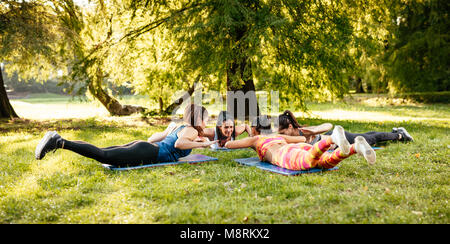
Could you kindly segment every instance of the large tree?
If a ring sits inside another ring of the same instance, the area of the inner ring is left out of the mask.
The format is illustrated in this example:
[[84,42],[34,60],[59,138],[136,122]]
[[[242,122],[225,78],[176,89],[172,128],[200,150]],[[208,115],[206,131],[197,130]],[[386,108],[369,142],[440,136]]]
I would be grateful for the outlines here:
[[[92,1],[90,5],[82,7],[75,5],[73,0],[56,0],[52,3],[59,20],[59,24],[65,28],[69,40],[71,44],[69,51],[65,56],[67,60],[67,71],[66,82],[70,84],[74,87],[81,84],[81,89],[78,91],[70,91],[78,94],[85,89],[109,111],[111,115],[129,115],[133,113],[144,111],[143,107],[131,105],[123,105],[106,89],[107,82],[115,82],[105,70],[105,60],[116,50],[104,48],[113,40],[116,31],[120,31],[121,25],[117,26],[112,26],[117,23],[117,19],[121,20],[128,13],[123,13],[123,9],[113,4],[125,2],[123,1],[114,1],[108,4],[104,0]],[[118,68],[112,72],[120,72]]]
[[[45,80],[49,77],[56,74],[54,68],[60,61],[57,54],[61,43],[57,40],[61,40],[60,35],[60,29],[56,28],[51,24],[55,22],[55,16],[49,13],[48,1],[40,0],[19,1],[15,0],[3,0],[0,4],[0,61],[9,73],[17,72],[20,78],[28,79],[32,77],[38,80]],[[5,90],[3,82],[3,72],[0,72],[0,117],[7,118],[18,117],[10,103]]]
[[10,103],[7,95],[4,83],[3,77],[3,73],[1,67],[0,68],[0,118],[17,118],[19,117],[16,113],[14,109]]
[[[244,93],[262,89],[267,90],[271,89],[280,91],[280,98],[287,104],[305,106],[305,101],[310,98],[321,99],[341,96],[347,92],[348,78],[352,73],[357,60],[351,56],[351,47],[356,44],[359,38],[356,33],[359,14],[366,15],[377,3],[373,1],[366,1],[370,6],[358,6],[359,1],[319,1],[273,0],[266,1],[254,0],[247,1],[235,0],[163,1],[165,2],[131,1],[131,5],[138,15],[147,11],[155,13],[155,9],[164,9],[139,26],[124,34],[124,40],[133,39],[163,29],[170,30],[176,53],[183,54],[172,59],[171,63],[175,69],[196,72],[203,76],[213,76],[217,78],[204,80],[209,87],[224,87],[228,91],[240,91]],[[246,106],[257,98],[252,92],[246,101]],[[234,100],[227,97],[228,103],[233,104]]]

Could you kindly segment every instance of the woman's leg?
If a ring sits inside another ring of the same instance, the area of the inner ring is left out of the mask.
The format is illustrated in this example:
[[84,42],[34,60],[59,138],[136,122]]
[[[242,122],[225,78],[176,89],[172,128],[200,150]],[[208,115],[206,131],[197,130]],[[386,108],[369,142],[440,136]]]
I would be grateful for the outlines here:
[[[377,132],[373,131],[364,133],[353,133],[345,131],[345,136],[346,138],[349,142],[351,144],[355,143],[355,139],[357,136],[361,136],[365,138],[367,142],[371,145],[375,145],[377,143],[385,141],[396,141],[401,140],[402,136],[400,133],[382,132]],[[324,134],[327,135],[331,135],[331,131]]]
[[356,153],[360,154],[371,164],[375,163],[376,159],[376,155],[374,150],[370,146],[363,136],[357,136],[355,139],[355,143],[349,146],[348,153],[344,152],[342,145],[331,153],[327,152],[331,145],[340,141],[342,141],[342,139],[345,135],[342,130],[338,130],[334,129],[332,136],[326,138],[314,144],[314,146],[309,150],[309,154],[304,157],[306,164],[311,166],[311,168],[315,167],[324,168],[333,168],[340,162],[344,159]]
[[344,155],[340,149],[338,149],[332,153],[327,152],[328,148],[333,144],[331,137],[327,137],[327,138],[318,142],[312,146],[309,144],[289,144],[281,148],[279,152],[274,159],[272,163],[283,168],[294,170],[308,170],[312,168],[331,168],[335,166],[343,159],[355,153],[353,144],[350,148],[350,154],[347,156]]
[[86,157],[94,159],[102,163],[109,164],[116,166],[130,166],[156,162],[158,154],[159,148],[157,145],[143,141],[136,141],[123,145],[104,148],[100,148],[86,142],[80,141],[70,141],[62,138],[57,141],[57,148],[69,150]]
[[339,147],[331,153],[327,152],[323,153],[320,158],[317,162],[317,167],[322,168],[332,168],[334,167],[343,160],[357,153],[363,156],[369,164],[374,164],[376,160],[376,154],[375,152],[365,139],[364,137],[360,136],[355,138],[355,143],[350,145],[350,151],[347,155],[343,153]]
[[316,167],[321,168],[326,168],[326,169],[335,167],[338,164],[343,160],[356,153],[355,146],[355,144],[352,144],[350,148],[350,153],[346,155],[342,153],[342,151],[338,148],[332,152],[333,153],[327,152],[323,153],[323,154],[317,162]]
[[344,131],[341,126],[336,126],[333,132],[332,136],[327,137],[314,144],[312,147],[307,147],[305,146],[300,148],[304,152],[296,152],[296,154],[293,158],[296,163],[292,163],[289,165],[293,165],[299,170],[307,170],[311,168],[328,166],[326,167],[333,167],[332,165],[326,165],[332,161],[321,162],[323,156],[324,154],[326,158],[330,153],[326,152],[332,144],[337,144],[341,146],[341,148],[345,148],[348,152],[344,153],[342,149],[340,149],[336,152],[334,152],[335,156],[339,156],[341,160],[352,154],[349,153],[355,153],[353,147],[349,145],[345,138]]

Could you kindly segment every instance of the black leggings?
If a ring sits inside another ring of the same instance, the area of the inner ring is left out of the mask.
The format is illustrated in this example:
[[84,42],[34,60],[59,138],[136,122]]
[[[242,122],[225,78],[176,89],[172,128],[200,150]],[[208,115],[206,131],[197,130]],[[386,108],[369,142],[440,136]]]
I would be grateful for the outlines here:
[[57,144],[59,148],[67,149],[86,157],[94,159],[102,163],[117,166],[134,166],[144,164],[156,163],[159,150],[158,145],[144,141],[136,141],[120,146],[114,146],[103,148],[99,148],[91,144],[81,141],[71,141],[63,139],[60,139]]
[[[399,140],[399,134],[401,133],[381,132],[375,132],[375,131],[364,133],[352,133],[345,131],[345,135],[350,144],[354,144],[356,136],[361,136],[365,138],[368,143],[368,144],[373,145],[380,142],[387,141],[395,141]],[[331,135],[333,131],[328,131],[330,132],[325,133],[325,135]]]

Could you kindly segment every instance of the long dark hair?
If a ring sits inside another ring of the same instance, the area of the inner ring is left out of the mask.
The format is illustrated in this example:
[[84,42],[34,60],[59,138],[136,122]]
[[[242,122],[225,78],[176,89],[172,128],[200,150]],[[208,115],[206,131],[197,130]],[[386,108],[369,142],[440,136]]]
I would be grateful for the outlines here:
[[299,124],[294,115],[291,111],[287,110],[286,110],[282,113],[284,114],[279,115],[278,119],[279,125],[278,123],[279,129],[280,130],[287,129],[289,126],[290,125],[297,129],[303,127],[303,126]]
[[217,119],[215,132],[219,141],[218,143],[220,147],[223,147],[228,140],[229,139],[225,136],[223,134],[220,128],[220,126],[222,126],[225,121],[229,120],[233,121],[233,131],[231,137],[234,141],[236,132],[235,131],[235,124],[234,117],[226,111],[221,111],[219,114]]
[[203,122],[208,115],[208,112],[205,107],[199,105],[193,104],[189,104],[191,105],[186,106],[184,113],[183,120],[186,123],[190,125],[195,128],[198,132],[199,137],[204,135],[203,130],[201,126],[202,120]]
[[267,115],[259,115],[261,116],[257,116],[252,122],[251,126],[254,127],[255,127],[256,131],[257,131],[262,134],[272,134],[271,121]]

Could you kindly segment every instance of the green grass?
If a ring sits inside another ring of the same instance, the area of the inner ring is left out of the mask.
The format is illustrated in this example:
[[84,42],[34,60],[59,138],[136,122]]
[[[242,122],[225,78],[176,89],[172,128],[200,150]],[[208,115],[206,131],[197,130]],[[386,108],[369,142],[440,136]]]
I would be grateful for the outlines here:
[[[404,126],[417,141],[411,143],[388,143],[383,150],[377,151],[377,164],[370,167],[360,156],[354,156],[342,162],[338,171],[289,177],[269,173],[255,168],[242,166],[234,162],[233,158],[252,157],[257,154],[250,150],[230,152],[215,152],[197,149],[193,152],[219,157],[219,161],[195,165],[183,165],[146,169],[124,172],[114,172],[104,169],[98,162],[61,149],[40,161],[34,160],[34,149],[46,130],[56,129],[64,138],[87,141],[98,146],[109,146],[146,138],[155,132],[163,130],[164,126],[144,124],[138,117],[118,120],[99,118],[38,121],[32,120],[0,121],[0,223],[449,223],[450,211],[448,207],[449,195],[449,166],[450,146],[448,105],[419,105],[421,120],[393,121],[330,120],[307,118],[300,122],[311,124],[326,121],[341,125],[351,132],[378,131],[390,131],[393,127]],[[324,111],[335,108],[351,111],[357,110],[397,115],[399,106],[390,106],[373,110],[368,106],[358,103],[352,104],[330,103],[310,106],[313,111]],[[410,111],[415,112],[417,107],[407,107]]]

